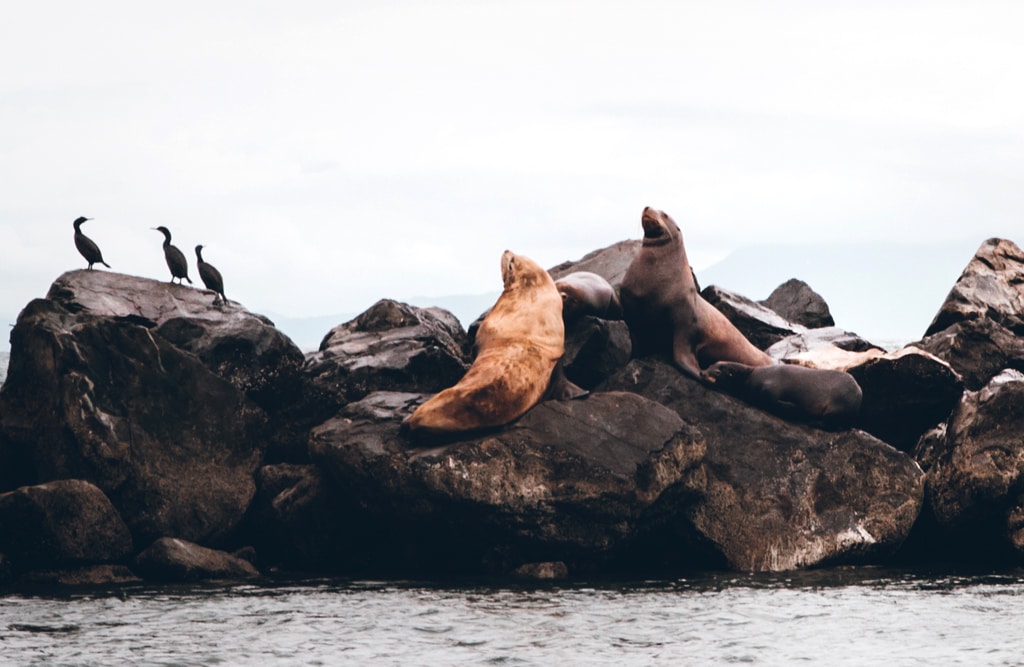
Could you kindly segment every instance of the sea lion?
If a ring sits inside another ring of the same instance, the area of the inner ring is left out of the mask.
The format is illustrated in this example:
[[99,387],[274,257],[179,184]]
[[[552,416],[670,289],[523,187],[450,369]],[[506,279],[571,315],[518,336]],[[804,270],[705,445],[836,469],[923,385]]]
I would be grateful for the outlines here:
[[468,371],[456,385],[440,392],[418,407],[403,423],[403,430],[411,434],[443,434],[476,430],[504,425],[519,417],[541,400],[549,386],[553,371],[564,350],[564,326],[562,318],[562,300],[549,274],[532,260],[506,250],[500,259],[505,289],[476,332],[476,358]]
[[586,271],[578,271],[567,274],[554,282],[561,296],[563,305],[562,313],[564,322],[571,322],[585,315],[589,315],[604,319],[622,319],[622,309],[619,298],[611,284],[603,277],[595,273]]
[[861,413],[862,389],[851,374],[842,371],[812,368],[790,364],[754,366],[733,362],[716,362],[702,372],[701,379],[717,388],[781,416],[796,420],[818,422],[831,426],[851,425]]
[[625,320],[630,330],[634,357],[669,352],[677,367],[688,376],[698,380],[702,368],[717,361],[734,361],[753,366],[766,366],[772,364],[771,358],[752,344],[725,316],[700,295],[685,250],[679,226],[666,213],[647,207],[643,211],[641,220],[645,235],[641,247],[625,274],[620,290],[620,297]]

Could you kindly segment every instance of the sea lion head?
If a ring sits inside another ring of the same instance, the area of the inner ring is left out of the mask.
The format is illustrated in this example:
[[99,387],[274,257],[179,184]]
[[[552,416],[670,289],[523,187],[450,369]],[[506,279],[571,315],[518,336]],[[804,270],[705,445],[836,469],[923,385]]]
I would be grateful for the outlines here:
[[642,212],[641,221],[644,232],[643,245],[648,246],[666,245],[681,239],[681,232],[677,224],[668,214],[647,206]]
[[527,288],[541,283],[547,272],[534,262],[525,256],[516,254],[506,249],[501,258],[502,277],[505,291]]

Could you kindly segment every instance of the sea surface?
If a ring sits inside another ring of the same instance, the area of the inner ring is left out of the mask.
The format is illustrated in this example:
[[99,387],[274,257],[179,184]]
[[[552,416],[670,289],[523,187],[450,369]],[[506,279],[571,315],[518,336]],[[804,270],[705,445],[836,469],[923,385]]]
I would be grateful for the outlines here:
[[689,579],[526,586],[478,582],[421,583],[320,579],[244,585],[144,586],[73,591],[28,591],[0,594],[0,665],[30,665],[680,665],[1024,665],[1024,570],[959,574],[852,567],[768,576],[721,574]]

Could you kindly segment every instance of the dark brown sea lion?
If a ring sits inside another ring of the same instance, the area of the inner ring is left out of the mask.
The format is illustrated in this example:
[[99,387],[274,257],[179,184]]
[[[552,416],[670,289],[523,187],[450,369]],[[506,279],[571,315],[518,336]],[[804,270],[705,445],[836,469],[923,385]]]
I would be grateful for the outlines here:
[[831,426],[852,425],[859,416],[862,402],[862,389],[851,374],[842,371],[812,368],[790,364],[782,364],[767,366],[752,366],[734,362],[717,362],[702,372],[701,379],[719,389],[781,416],[795,420],[818,422]]
[[603,277],[595,273],[586,271],[578,271],[567,274],[554,282],[563,300],[563,318],[567,323],[585,315],[589,315],[604,319],[622,319],[622,309],[618,296],[610,283]]
[[403,429],[412,434],[443,434],[477,430],[504,425],[519,417],[541,400],[549,386],[553,371],[564,350],[564,330],[561,298],[548,272],[528,258],[505,250],[501,261],[504,291],[478,328],[475,338],[477,353],[472,366],[457,384],[440,392],[421,405],[403,424]]
[[766,354],[757,348],[719,311],[700,295],[686,254],[680,229],[671,217],[660,211],[648,207],[643,210],[641,221],[645,232],[641,248],[627,270],[620,289],[620,297],[626,322],[630,330],[634,356],[669,353],[680,371],[695,379],[699,378],[701,369],[717,361],[734,361],[753,366],[767,366],[773,362]]

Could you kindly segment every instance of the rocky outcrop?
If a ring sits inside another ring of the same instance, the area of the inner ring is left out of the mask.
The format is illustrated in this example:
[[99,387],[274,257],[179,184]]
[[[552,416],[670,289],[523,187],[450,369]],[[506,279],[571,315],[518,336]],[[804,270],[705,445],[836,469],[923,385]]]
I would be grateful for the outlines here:
[[[97,485],[110,499],[140,544],[166,535],[214,544],[228,540],[240,523],[256,488],[252,479],[268,443],[274,439],[272,415],[258,405],[277,393],[276,382],[290,383],[297,350],[287,353],[289,341],[265,320],[232,303],[215,308],[209,295],[194,289],[101,271],[78,271],[65,274],[55,282],[47,299],[34,300],[23,310],[12,333],[12,360],[8,379],[0,394],[0,433],[20,478],[7,481],[17,486],[66,479],[82,479]],[[239,336],[234,359],[230,351],[234,334]]]
[[962,377],[968,390],[976,391],[985,386],[990,379],[1006,368],[1024,369],[1024,285],[1024,252],[1014,243],[1001,239],[990,239],[982,244],[961,275],[917,346],[947,361]]
[[759,303],[789,321],[811,329],[833,327],[835,322],[827,303],[822,296],[817,293],[806,283],[800,280],[793,278],[780,285],[764,300]]
[[586,400],[543,402],[506,429],[457,442],[420,446],[399,435],[399,422],[423,397],[403,394],[375,394],[347,407],[340,416],[313,430],[311,441],[312,458],[326,469],[333,480],[380,525],[392,526],[379,561],[398,567],[458,572],[509,572],[526,563],[562,561],[578,572],[608,561],[638,532],[654,502],[685,507],[702,488],[702,477],[694,471],[703,453],[703,444],[675,413],[637,395],[616,392],[590,395]]
[[665,363],[652,359],[635,360],[598,389],[633,391],[674,410],[699,433],[708,450],[702,467],[707,478],[704,496],[683,512],[695,532],[693,539],[715,553],[731,568],[752,571],[774,571],[838,562],[862,562],[881,559],[894,553],[910,532],[923,502],[924,473],[908,455],[861,431],[826,432],[787,422],[690,380]]
[[449,312],[437,308],[423,309],[386,299],[378,302],[358,317],[331,330],[321,343],[320,348],[307,359],[306,372],[327,403],[335,407],[325,418],[331,416],[341,404],[359,400],[376,391],[413,391],[436,392],[456,383],[469,368],[468,340],[458,320]]
[[787,320],[777,313],[764,306],[745,297],[712,284],[699,293],[704,299],[725,315],[748,340],[759,349],[765,350],[783,339],[807,332],[805,327]]
[[[471,338],[448,312],[385,300],[328,333],[319,350],[304,358],[266,319],[195,289],[95,270],[61,275],[47,297],[28,304],[13,330],[9,379],[0,392],[0,582],[114,582],[139,576],[163,580],[256,576],[256,568],[400,576],[494,573],[537,579],[628,571],[637,574],[708,567],[760,571],[889,560],[911,533],[935,557],[954,553],[959,545],[1024,561],[1024,466],[1015,441],[1024,376],[999,372],[1018,363],[1017,254],[1004,242],[991,242],[956,289],[926,352],[911,348],[889,353],[840,328],[806,328],[738,295],[709,288],[732,318],[763,344],[788,331],[769,351],[774,360],[848,370],[864,392],[862,430],[825,431],[788,422],[689,379],[660,359],[632,359],[625,323],[585,317],[566,328],[565,375],[591,393],[580,401],[544,401],[507,427],[440,440],[408,440],[399,422],[431,394],[457,382],[472,360]],[[627,241],[551,270],[554,275],[589,269],[618,285],[639,244]],[[245,559],[208,548],[234,549],[253,544]]]
[[175,538],[161,538],[141,552],[134,560],[134,569],[148,579],[163,581],[188,582],[209,579],[249,579],[258,577],[259,573],[251,563],[243,559],[224,552],[203,547],[199,545]]
[[79,480],[63,480],[40,485],[25,487],[0,495],[0,551],[7,555],[17,570],[64,568],[105,563],[118,563],[128,558],[133,551],[131,535],[125,523],[102,491],[92,484]]
[[638,240],[628,240],[619,242],[608,247],[591,252],[578,260],[565,262],[548,270],[554,281],[576,271],[588,271],[604,277],[617,291],[627,270],[640,248],[642,242]]
[[948,551],[962,555],[965,545],[976,555],[992,556],[1014,550],[1018,559],[1024,558],[1021,542],[1021,496],[1024,491],[1024,408],[1024,373],[1008,370],[994,378],[981,390],[965,393],[948,422],[922,438],[914,453],[927,473],[928,504],[938,531]]

